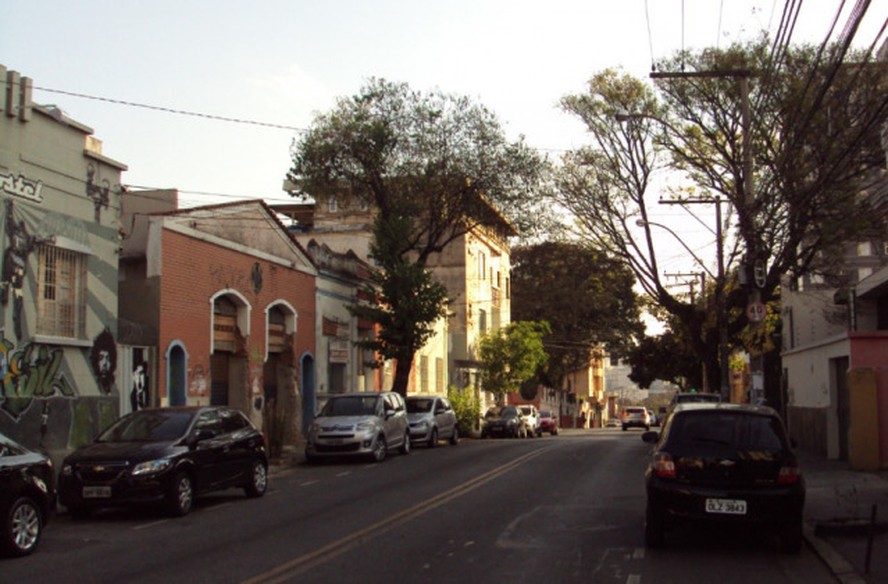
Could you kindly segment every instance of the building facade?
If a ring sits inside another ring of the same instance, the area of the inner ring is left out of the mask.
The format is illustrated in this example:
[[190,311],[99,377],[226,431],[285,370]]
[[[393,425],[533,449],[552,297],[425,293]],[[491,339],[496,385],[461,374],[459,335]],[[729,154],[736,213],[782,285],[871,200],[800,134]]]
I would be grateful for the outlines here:
[[[134,227],[124,242],[121,263],[120,316],[146,337],[131,336],[132,346],[150,346],[156,328],[156,363],[145,366],[156,379],[156,393],[147,396],[144,403],[160,407],[197,404],[229,405],[246,413],[268,436],[272,448],[300,443],[304,417],[314,414],[303,410],[306,395],[312,400],[317,386],[315,336],[317,270],[305,251],[277,219],[263,201],[248,201],[162,212],[163,206],[173,205],[168,192],[141,192],[125,194],[125,221]],[[158,206],[153,214],[142,213],[155,197]],[[127,206],[131,199],[142,215],[131,215]]]
[[0,195],[3,215],[1,239],[4,243],[0,300],[0,431],[27,446],[45,450],[56,460],[117,417],[120,388],[118,376],[117,319],[120,176],[127,166],[105,156],[91,128],[69,118],[59,108],[32,103],[32,80],[0,65]]

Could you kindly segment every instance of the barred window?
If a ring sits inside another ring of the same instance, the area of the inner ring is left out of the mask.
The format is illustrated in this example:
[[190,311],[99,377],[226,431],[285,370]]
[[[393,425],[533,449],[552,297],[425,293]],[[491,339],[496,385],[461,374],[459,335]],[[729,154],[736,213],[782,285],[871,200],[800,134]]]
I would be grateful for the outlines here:
[[38,255],[37,310],[37,334],[60,337],[85,339],[86,293],[86,254],[44,244],[39,247]]

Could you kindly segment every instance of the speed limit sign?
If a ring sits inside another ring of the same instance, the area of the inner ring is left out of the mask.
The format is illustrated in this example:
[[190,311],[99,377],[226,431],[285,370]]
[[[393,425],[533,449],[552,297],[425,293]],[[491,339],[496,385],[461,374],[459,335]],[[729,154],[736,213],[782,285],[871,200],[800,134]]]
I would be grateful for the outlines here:
[[766,313],[765,305],[761,302],[751,302],[747,305],[746,314],[750,322],[758,323],[763,321]]

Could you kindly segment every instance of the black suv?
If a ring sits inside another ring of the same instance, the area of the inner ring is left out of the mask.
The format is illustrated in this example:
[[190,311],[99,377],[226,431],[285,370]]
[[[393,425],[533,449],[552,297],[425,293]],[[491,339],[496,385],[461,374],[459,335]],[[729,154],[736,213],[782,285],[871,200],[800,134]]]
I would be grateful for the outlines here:
[[766,526],[778,534],[784,551],[797,552],[801,549],[805,483],[779,415],[770,407],[722,403],[690,403],[677,405],[662,432],[645,432],[642,437],[645,442],[656,443],[645,475],[647,496],[645,542],[648,547],[662,547],[665,533],[675,524],[690,522]]

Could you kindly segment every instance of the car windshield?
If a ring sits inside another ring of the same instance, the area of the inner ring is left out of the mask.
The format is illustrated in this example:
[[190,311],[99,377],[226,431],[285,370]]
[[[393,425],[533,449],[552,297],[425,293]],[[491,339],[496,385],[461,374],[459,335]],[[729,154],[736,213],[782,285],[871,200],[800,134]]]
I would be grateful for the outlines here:
[[785,449],[782,427],[778,419],[771,416],[755,415],[739,415],[728,412],[686,412],[673,420],[670,433],[677,437],[680,444],[691,445],[708,444],[718,446],[728,446],[745,451],[779,451]]
[[427,413],[432,411],[434,400],[432,399],[408,399],[406,404],[408,413]]
[[551,417],[551,416],[550,412],[546,411],[541,411],[540,413],[540,417],[542,418],[546,418]]
[[191,411],[177,411],[143,410],[128,415],[120,419],[98,436],[97,441],[101,442],[164,441],[170,441],[178,439],[185,435],[196,412]]
[[375,415],[377,411],[377,405],[381,396],[345,396],[333,397],[328,401],[320,412],[320,416],[326,417],[349,416]]

